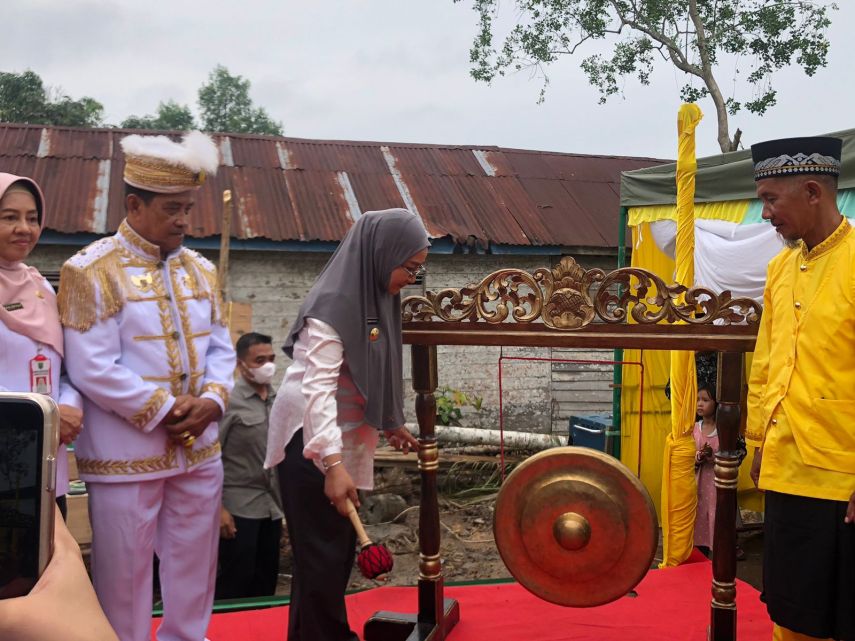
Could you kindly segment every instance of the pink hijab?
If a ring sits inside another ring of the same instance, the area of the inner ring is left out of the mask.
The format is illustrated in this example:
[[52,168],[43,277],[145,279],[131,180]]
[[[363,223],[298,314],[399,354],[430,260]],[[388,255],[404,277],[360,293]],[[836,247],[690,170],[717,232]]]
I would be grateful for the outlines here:
[[[44,283],[44,279],[38,270],[21,262],[11,262],[0,259],[0,321],[13,332],[27,336],[35,341],[49,345],[63,356],[63,338],[55,294]],[[23,183],[33,191],[36,199],[40,226],[44,228],[45,216],[44,196],[37,183],[31,179],[0,172],[0,201],[14,183]],[[20,303],[20,308],[9,311],[5,306]]]

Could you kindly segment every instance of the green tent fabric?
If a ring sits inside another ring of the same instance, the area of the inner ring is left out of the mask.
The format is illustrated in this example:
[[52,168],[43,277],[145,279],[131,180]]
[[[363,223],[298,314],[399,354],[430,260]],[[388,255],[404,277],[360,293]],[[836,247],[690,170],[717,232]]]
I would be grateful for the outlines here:
[[[698,159],[695,199],[697,203],[750,199],[756,198],[750,149]],[[676,204],[676,162],[622,173],[621,178],[621,206],[630,207]],[[843,140],[843,159],[839,189],[855,189],[855,128],[843,131],[824,135],[838,137]]]

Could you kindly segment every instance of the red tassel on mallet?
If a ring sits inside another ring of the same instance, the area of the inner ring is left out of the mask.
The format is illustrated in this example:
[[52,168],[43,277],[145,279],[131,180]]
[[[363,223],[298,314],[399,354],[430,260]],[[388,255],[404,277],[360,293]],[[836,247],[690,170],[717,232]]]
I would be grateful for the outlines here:
[[366,578],[385,582],[393,567],[393,557],[387,548],[381,544],[374,544],[368,536],[362,524],[355,507],[351,501],[347,498],[348,515],[356,532],[360,547],[360,551],[357,557],[357,563],[361,572]]

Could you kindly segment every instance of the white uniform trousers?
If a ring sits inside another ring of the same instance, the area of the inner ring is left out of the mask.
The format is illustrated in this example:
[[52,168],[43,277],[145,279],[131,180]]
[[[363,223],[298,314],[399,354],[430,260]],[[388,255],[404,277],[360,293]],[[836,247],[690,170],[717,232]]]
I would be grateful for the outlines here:
[[180,475],[140,482],[88,483],[90,518],[93,532],[92,555],[92,575],[96,592],[107,617],[121,641],[151,641],[153,591],[153,552],[157,553],[160,563],[159,573],[164,613],[157,634],[157,641],[203,641],[211,617],[215,585],[223,472],[222,462],[218,459]]

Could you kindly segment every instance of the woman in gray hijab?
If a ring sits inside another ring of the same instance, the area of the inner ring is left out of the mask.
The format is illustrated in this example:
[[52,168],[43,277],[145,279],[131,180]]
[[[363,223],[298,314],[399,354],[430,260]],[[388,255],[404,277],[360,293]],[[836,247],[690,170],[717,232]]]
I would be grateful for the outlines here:
[[423,271],[430,241],[420,219],[405,209],[393,209],[363,214],[347,234],[309,292],[290,331],[283,350],[292,360],[271,411],[265,467],[278,465],[279,479],[294,561],[288,631],[288,641],[357,641],[347,621],[344,597],[355,555],[356,537],[347,517],[347,499],[358,505],[357,489],[373,489],[373,456],[382,430],[391,445],[406,452],[419,446],[417,440],[404,428],[400,291]]

